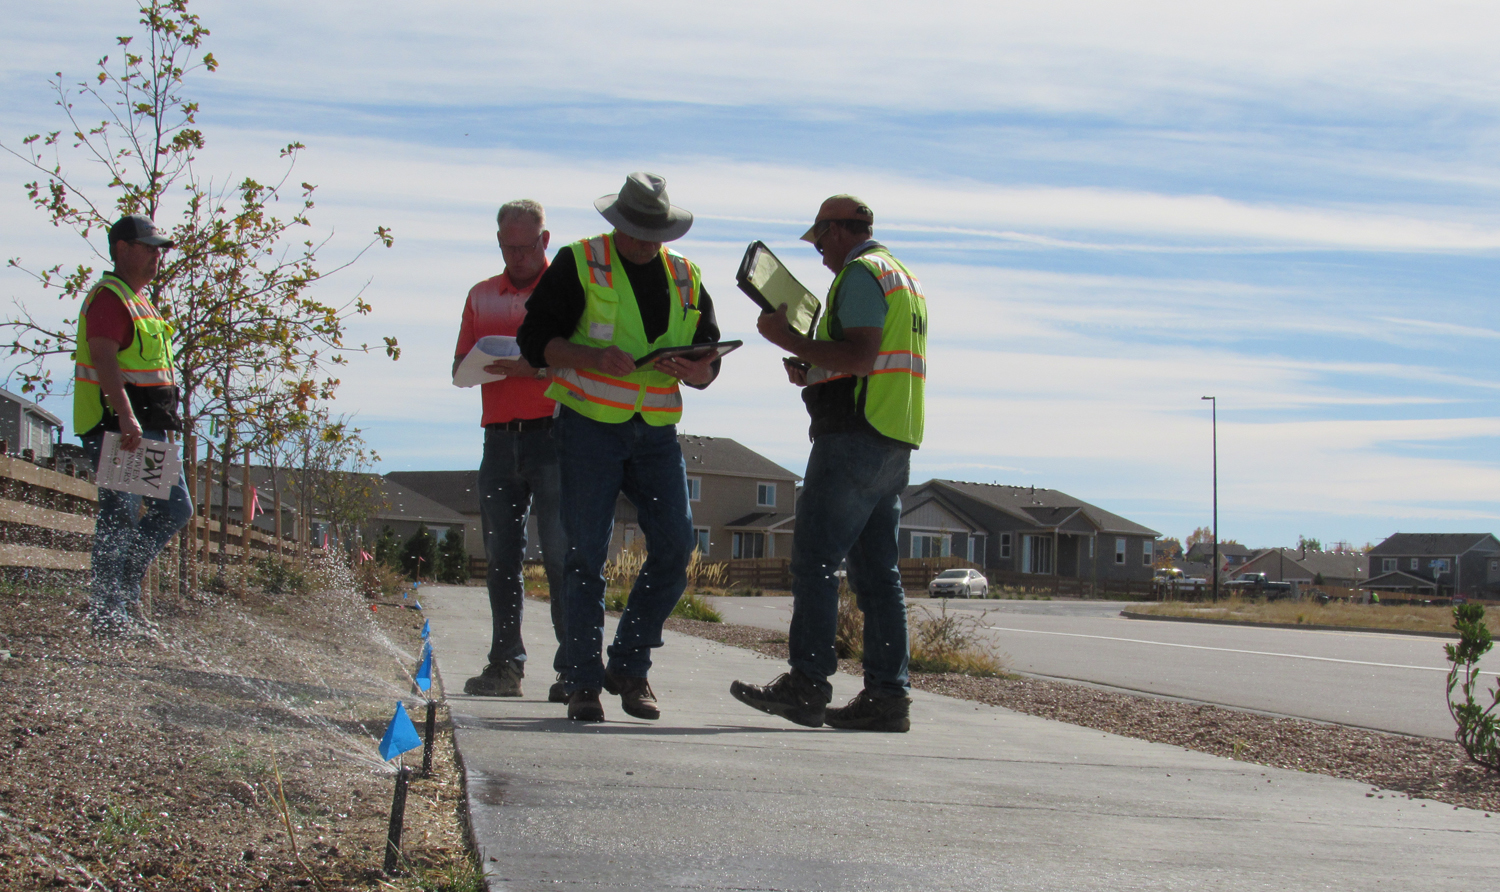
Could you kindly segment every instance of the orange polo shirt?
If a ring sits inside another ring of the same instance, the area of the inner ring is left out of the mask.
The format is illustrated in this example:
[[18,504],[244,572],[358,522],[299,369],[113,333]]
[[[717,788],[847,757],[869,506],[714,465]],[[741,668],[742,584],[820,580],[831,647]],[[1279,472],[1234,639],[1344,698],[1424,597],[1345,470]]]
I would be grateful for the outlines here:
[[[458,357],[466,356],[479,338],[492,335],[515,336],[526,314],[525,304],[533,289],[520,290],[514,287],[506,274],[502,273],[475,285],[469,292],[463,312],[460,332],[455,352]],[[482,384],[482,425],[547,417],[553,414],[555,402],[543,395],[549,383],[546,379],[524,378],[507,378],[498,381]]]

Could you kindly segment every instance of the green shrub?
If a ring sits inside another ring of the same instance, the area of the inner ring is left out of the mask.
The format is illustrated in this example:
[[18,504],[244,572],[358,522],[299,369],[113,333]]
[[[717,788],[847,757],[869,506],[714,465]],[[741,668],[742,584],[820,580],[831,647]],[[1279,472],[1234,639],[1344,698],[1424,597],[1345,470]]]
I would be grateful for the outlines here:
[[722,615],[708,603],[704,597],[694,592],[686,592],[675,606],[671,615],[682,618],[717,623],[724,621]]
[[400,546],[394,530],[387,525],[382,527],[381,532],[374,545],[374,559],[393,569],[400,569]]
[[310,588],[307,576],[303,569],[290,561],[273,558],[263,558],[255,560],[251,579],[264,593],[272,595],[291,594],[306,594]]
[[[1500,684],[1489,693],[1490,703],[1483,707],[1476,699],[1476,691],[1479,687],[1479,659],[1493,647],[1492,636],[1484,621],[1484,606],[1477,604],[1464,604],[1453,608],[1454,626],[1460,636],[1459,644],[1445,644],[1447,659],[1452,665],[1447,676],[1447,695],[1449,711],[1457,723],[1456,738],[1472,761],[1494,772],[1500,772],[1500,716],[1496,713],[1500,705]],[[1462,702],[1454,702],[1453,695],[1457,687],[1463,694]]]

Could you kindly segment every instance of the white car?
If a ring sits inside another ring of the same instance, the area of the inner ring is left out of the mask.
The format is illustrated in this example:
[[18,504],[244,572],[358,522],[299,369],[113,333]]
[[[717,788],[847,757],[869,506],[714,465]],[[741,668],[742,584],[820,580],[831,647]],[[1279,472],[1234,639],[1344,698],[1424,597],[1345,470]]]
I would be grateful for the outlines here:
[[976,597],[983,598],[987,596],[988,584],[985,576],[973,569],[951,569],[943,572],[931,581],[929,588],[930,597],[937,598],[960,597],[965,598]]

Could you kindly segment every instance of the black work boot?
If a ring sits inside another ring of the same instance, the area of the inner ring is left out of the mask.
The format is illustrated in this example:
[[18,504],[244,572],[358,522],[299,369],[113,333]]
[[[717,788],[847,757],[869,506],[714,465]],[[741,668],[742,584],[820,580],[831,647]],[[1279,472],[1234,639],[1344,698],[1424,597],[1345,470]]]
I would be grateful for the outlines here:
[[902,733],[910,730],[909,710],[911,699],[905,696],[883,696],[864,689],[844,707],[826,709],[825,720],[830,727],[847,730],[858,730]]
[[468,679],[464,686],[464,694],[472,696],[507,697],[522,697],[521,681],[522,671],[511,663],[499,664],[488,664],[480,675]]
[[562,674],[559,673],[555,682],[549,687],[548,700],[551,703],[566,704],[569,700],[569,696],[565,688],[565,684]]
[[794,669],[764,686],[750,685],[737,680],[731,684],[730,693],[739,701],[764,712],[785,718],[794,723],[815,728],[824,724],[827,700],[814,682],[798,670]]

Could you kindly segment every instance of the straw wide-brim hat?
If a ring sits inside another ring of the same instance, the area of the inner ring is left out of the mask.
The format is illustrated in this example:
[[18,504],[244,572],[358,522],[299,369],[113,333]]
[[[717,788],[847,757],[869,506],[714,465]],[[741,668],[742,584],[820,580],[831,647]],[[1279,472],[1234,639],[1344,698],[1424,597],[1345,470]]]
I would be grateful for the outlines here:
[[652,242],[666,242],[680,238],[688,232],[693,222],[692,213],[669,202],[664,178],[648,172],[636,172],[628,176],[620,192],[600,197],[595,202],[595,207],[617,230],[635,238]]

